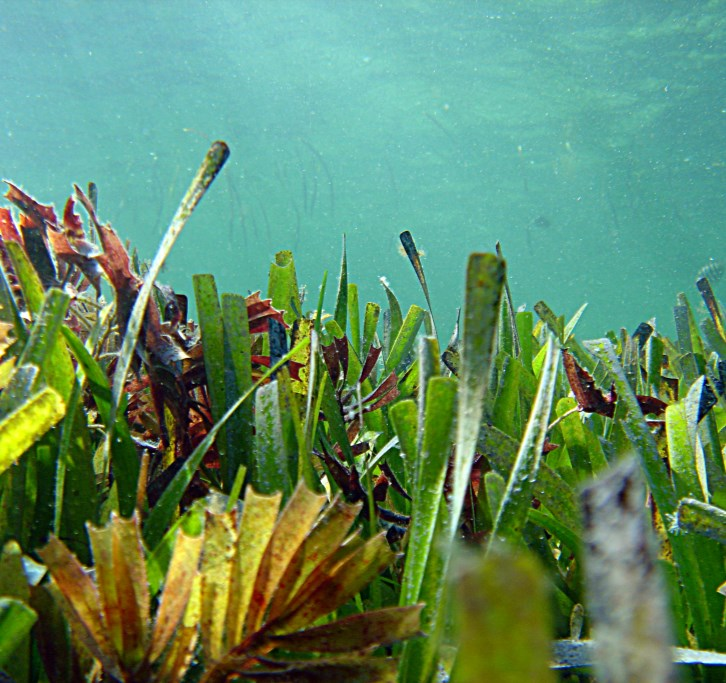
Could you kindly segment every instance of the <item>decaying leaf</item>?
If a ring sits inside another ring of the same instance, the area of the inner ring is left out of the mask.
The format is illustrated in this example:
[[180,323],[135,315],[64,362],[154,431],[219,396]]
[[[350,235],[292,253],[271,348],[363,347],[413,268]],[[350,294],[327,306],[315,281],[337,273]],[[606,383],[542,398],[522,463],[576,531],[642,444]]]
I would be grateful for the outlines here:
[[[410,520],[408,516],[399,514],[380,505],[385,500],[389,485],[410,501],[410,496],[401,485],[389,467],[384,462],[381,466],[381,474],[376,480],[373,490],[373,504],[376,515],[382,520],[391,525],[389,529],[389,538],[392,542],[402,536]],[[368,518],[368,505],[367,507],[368,494],[362,485],[359,474],[355,466],[346,466],[334,455],[329,454],[323,448],[322,452],[315,452],[325,464],[333,479],[349,503],[364,503],[362,514],[364,518]]]
[[[224,680],[232,673],[264,677],[263,671],[279,667],[279,676],[291,676],[290,666],[303,677],[290,680],[307,680],[301,671],[337,671],[342,662],[336,658],[312,660],[306,663],[276,662],[268,656],[277,648],[301,652],[342,653],[366,650],[418,634],[420,607],[384,609],[310,629],[306,628],[350,599],[391,562],[394,556],[382,534],[365,541],[356,533],[349,535],[352,524],[360,509],[360,505],[351,505],[338,500],[324,506],[324,499],[300,484],[272,528],[269,523],[277,516],[280,496],[262,497],[249,490],[247,498],[254,506],[254,516],[244,513],[238,528],[234,521],[235,513],[222,513],[216,523],[231,532],[225,532],[226,544],[218,573],[228,576],[227,592],[220,583],[214,592],[202,590],[202,613],[211,613],[211,604],[228,605],[222,614],[213,617],[221,627],[204,649],[211,663],[203,680],[207,683]],[[269,539],[262,553],[260,544],[254,544],[251,567],[242,544],[254,537],[259,518],[264,519],[262,537]],[[381,664],[377,658],[360,657],[345,661],[358,675]],[[215,658],[212,653],[225,650],[224,656]],[[205,553],[214,551],[205,542]]]
[[572,355],[564,348],[562,351],[563,365],[569,382],[579,408],[584,412],[595,413],[610,417],[614,416],[615,404],[617,397],[613,384],[606,395],[601,390],[597,388],[593,379],[586,371],[579,366]]
[[[392,562],[395,556],[382,534],[364,541],[351,527],[361,507],[338,499],[327,505],[324,498],[299,485],[283,510],[279,511],[281,495],[261,496],[248,489],[241,519],[236,510],[219,513],[208,506],[203,535],[193,537],[178,531],[155,618],[151,623],[146,560],[137,517],[127,520],[114,516],[105,528],[89,528],[96,567],[93,579],[61,541],[53,537],[39,552],[57,588],[54,595],[74,634],[111,677],[128,682],[179,681],[184,676],[196,639],[200,636],[206,667],[204,682],[223,681],[231,674],[265,678],[265,672],[275,672],[273,680],[325,680],[320,676],[346,671],[355,680],[388,680],[380,672],[395,672],[395,659],[372,657],[373,649],[419,635],[421,605],[386,608],[357,614],[326,624],[311,625],[346,603]],[[329,655],[299,662],[278,661],[270,657],[276,649]]]
[[357,378],[349,378],[349,340],[345,337],[335,338],[331,344],[321,347],[323,358],[333,385],[342,416],[346,422],[351,422],[363,414],[377,410],[391,403],[400,395],[397,376],[393,371],[383,379],[375,388],[364,395],[361,394],[361,387],[371,376],[381,353],[381,347],[370,347]]
[[202,538],[189,537],[180,531],[175,544],[156,620],[150,625],[150,599],[146,574],[146,555],[142,544],[138,517],[126,520],[114,515],[106,527],[89,529],[95,561],[95,581],[60,540],[54,537],[37,553],[45,563],[57,589],[53,593],[74,634],[108,674],[121,681],[179,681],[185,673],[196,638],[196,627],[191,634],[185,627],[179,628],[189,603],[193,583],[197,574]]
[[[617,396],[614,383],[606,394],[597,388],[593,379],[588,372],[581,368],[567,349],[562,349],[563,364],[567,378],[580,410],[584,412],[595,413],[608,417],[614,417]],[[667,404],[656,397],[636,395],[636,398],[643,414],[650,414],[659,415],[665,411]]]

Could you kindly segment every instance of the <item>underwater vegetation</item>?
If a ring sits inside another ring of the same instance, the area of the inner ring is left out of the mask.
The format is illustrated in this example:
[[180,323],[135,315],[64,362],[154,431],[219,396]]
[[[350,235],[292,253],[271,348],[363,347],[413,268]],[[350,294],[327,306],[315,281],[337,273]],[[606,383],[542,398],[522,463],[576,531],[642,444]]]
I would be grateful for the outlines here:
[[192,275],[198,321],[188,318],[188,299],[156,280],[174,242],[228,157],[225,143],[213,143],[151,263],[145,263],[98,214],[98,189],[76,186],[60,214],[11,182],[0,215],[0,643],[0,668],[14,681],[432,681],[622,681],[723,680],[726,516],[726,360],[723,314],[704,269],[696,283],[707,313],[699,322],[685,294],[676,296],[676,338],[664,337],[651,322],[583,341],[575,333],[584,306],[568,321],[540,301],[532,311],[518,311],[511,298],[502,251],[469,256],[460,319],[448,343],[440,344],[421,258],[411,232],[399,236],[428,306],[403,308],[388,281],[382,278],[384,303],[360,302],[344,245],[333,311],[325,312],[326,271],[315,310],[305,313],[292,252],[282,250],[271,264],[266,296],[219,293],[212,274]]

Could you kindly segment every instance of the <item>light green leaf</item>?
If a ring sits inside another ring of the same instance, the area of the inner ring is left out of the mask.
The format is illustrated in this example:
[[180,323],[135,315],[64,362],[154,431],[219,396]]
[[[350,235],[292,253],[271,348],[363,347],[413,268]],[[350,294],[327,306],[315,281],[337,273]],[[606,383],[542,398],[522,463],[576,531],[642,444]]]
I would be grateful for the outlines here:
[[46,387],[29,399],[16,410],[4,418],[0,423],[0,473],[4,472],[10,466],[29,448],[65,416],[65,405],[60,395],[53,389]]

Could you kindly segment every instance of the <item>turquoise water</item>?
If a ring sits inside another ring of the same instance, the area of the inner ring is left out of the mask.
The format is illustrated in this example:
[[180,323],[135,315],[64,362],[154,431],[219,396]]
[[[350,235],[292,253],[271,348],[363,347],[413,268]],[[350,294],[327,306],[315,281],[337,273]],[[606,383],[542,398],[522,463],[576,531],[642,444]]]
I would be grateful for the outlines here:
[[377,277],[385,275],[404,304],[423,303],[413,271],[398,250],[398,232],[409,228],[423,251],[436,316],[445,339],[460,301],[466,257],[471,250],[492,251],[498,239],[507,257],[515,305],[544,301],[568,317],[584,302],[590,303],[579,331],[590,337],[655,316],[661,329],[671,332],[671,308],[680,290],[696,304],[695,275],[710,259],[725,259],[726,173],[726,2],[607,1],[435,2],[302,1],[108,2],[6,0],[0,16],[2,106],[0,110],[0,171],[39,199],[61,205],[74,182],[96,181],[100,190],[100,214],[149,259],[211,140],[225,139],[233,152],[230,161],[189,223],[165,271],[163,279],[180,291],[190,292],[192,272],[214,272],[223,291],[266,290],[268,264],[278,249],[292,248],[312,309],[324,267],[337,277],[343,233],[347,236],[350,276],[367,300],[385,300]]

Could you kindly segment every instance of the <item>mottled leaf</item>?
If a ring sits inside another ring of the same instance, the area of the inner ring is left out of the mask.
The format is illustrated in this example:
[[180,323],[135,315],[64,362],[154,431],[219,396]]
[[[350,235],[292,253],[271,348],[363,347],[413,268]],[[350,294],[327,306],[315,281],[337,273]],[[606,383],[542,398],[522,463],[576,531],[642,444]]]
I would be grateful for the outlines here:
[[[395,683],[398,667],[397,660],[390,658],[381,658],[347,656],[338,658],[295,661],[277,661],[257,658],[265,666],[250,670],[245,667],[240,673],[246,679],[265,681],[269,683],[329,683],[333,681],[345,681],[345,683]],[[234,666],[229,666],[228,673],[236,670]]]
[[301,482],[295,490],[278,520],[261,563],[253,591],[246,623],[248,632],[255,630],[261,625],[264,614],[271,600],[277,585],[292,558],[318,516],[325,500],[324,496],[313,493]]
[[331,549],[337,549],[348,534],[351,526],[361,509],[361,504],[351,505],[347,504],[340,498],[336,498],[326,509],[291,559],[277,586],[269,607],[268,620],[274,620],[282,613],[289,599],[320,562],[327,557]]
[[230,644],[236,644],[242,639],[244,627],[260,564],[273,532],[278,515],[282,494],[278,493],[268,496],[260,495],[248,486],[246,490],[235,558],[235,566],[231,579],[226,620],[227,639]]
[[201,640],[205,657],[213,661],[220,659],[225,652],[224,633],[229,590],[234,561],[237,538],[236,519],[236,512],[215,514],[208,510],[206,516],[204,548],[200,567],[201,579]]
[[186,609],[191,593],[194,579],[197,574],[202,545],[204,539],[203,535],[191,536],[180,529],[177,533],[174,549],[165,580],[164,587],[155,621],[148,657],[151,662],[156,661],[166,647],[180,623]]
[[119,661],[100,613],[100,597],[97,589],[90,577],[64,544],[52,535],[47,545],[38,552],[59,590],[60,606],[64,612],[74,633],[94,657],[100,661],[108,673],[118,678],[122,677]]
[[585,565],[589,599],[588,612],[596,644],[595,655],[598,678],[604,681],[648,681],[665,683],[673,679],[670,651],[671,639],[670,616],[662,579],[658,570],[652,533],[644,508],[645,492],[637,462],[628,458],[582,491],[584,538],[588,552]]

